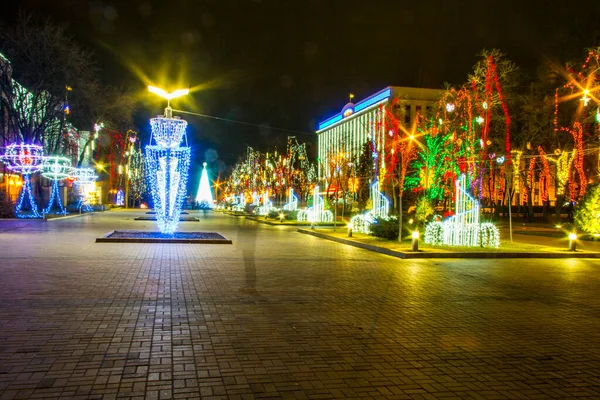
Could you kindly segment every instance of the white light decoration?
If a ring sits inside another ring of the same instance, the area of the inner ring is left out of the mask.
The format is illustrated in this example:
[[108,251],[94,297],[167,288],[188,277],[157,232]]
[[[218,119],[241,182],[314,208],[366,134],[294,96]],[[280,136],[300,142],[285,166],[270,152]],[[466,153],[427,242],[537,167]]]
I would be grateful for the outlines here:
[[206,169],[207,164],[208,163],[204,162],[200,180],[199,187],[195,201],[200,204],[202,204],[210,208],[214,208],[212,193],[210,187],[207,170]]
[[447,103],[446,106],[446,111],[449,112],[453,112],[455,109],[455,104],[449,103]]
[[269,199],[269,190],[266,190],[261,197],[262,201],[262,205],[261,205],[254,210],[255,215],[268,215],[271,210],[272,208],[273,210],[272,203]]
[[88,187],[96,181],[97,177],[93,168],[74,168],[71,172],[71,176],[74,180],[75,191],[77,200],[77,204],[76,208],[84,212],[89,212],[94,211],[89,204],[88,191],[89,193]]
[[498,247],[500,243],[499,232],[493,223],[480,223],[479,216],[479,203],[466,192],[466,178],[463,173],[455,183],[456,191],[456,201],[455,214],[442,222],[435,221],[430,223],[426,226],[424,242],[430,244],[441,244],[455,246],[467,246]]
[[353,229],[355,232],[370,233],[370,225],[374,222],[376,218],[387,218],[389,213],[390,204],[389,200],[378,190],[379,185],[377,181],[371,185],[370,192],[370,201],[374,208],[363,214],[358,214],[351,218],[351,222],[353,225]]
[[319,194],[319,187],[315,186],[313,190],[313,206],[305,210],[300,210],[297,215],[297,221],[301,222],[308,221],[312,223],[315,222],[333,222],[333,214],[328,210],[324,210],[324,202],[323,198]]
[[59,181],[67,177],[71,174],[72,168],[71,162],[68,158],[60,156],[46,156],[43,160],[41,168],[42,176],[52,180],[52,185],[51,194],[47,205],[43,212],[46,214],[50,213],[55,203],[57,204],[58,208],[57,214],[68,214],[63,204],[59,191]]
[[480,116],[477,116],[479,117],[475,117],[477,118],[475,119],[478,124],[482,124],[484,122],[484,118]]
[[293,188],[289,188],[287,202],[283,207],[284,210],[289,211],[293,211],[297,209],[298,200],[297,196],[295,196],[293,192]]
[[185,133],[187,122],[177,117],[172,118],[172,110],[168,106],[165,112],[165,116],[158,116],[151,119],[152,137],[156,144],[146,146],[146,158],[148,177],[159,229],[163,234],[173,234],[178,224],[186,191],[191,151],[189,147],[183,147],[179,145]]

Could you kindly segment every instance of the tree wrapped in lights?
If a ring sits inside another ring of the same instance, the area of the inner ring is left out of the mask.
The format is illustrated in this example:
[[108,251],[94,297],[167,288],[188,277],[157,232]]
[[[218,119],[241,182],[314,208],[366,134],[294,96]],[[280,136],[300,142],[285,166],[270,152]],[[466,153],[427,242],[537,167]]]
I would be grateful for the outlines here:
[[172,117],[172,109],[168,106],[165,112],[165,116],[158,116],[151,119],[152,139],[155,144],[146,146],[146,166],[159,230],[165,234],[173,234],[178,224],[185,196],[191,153],[189,147],[179,146],[185,134],[187,122],[177,117]]
[[[40,170],[43,160],[43,150],[42,146],[31,144],[22,144],[12,144],[6,147],[4,154],[2,156],[2,162],[6,164],[11,171],[22,174],[24,183],[15,209],[15,213],[18,218],[42,218],[32,193],[30,175]],[[28,197],[30,209],[30,213],[24,212],[23,208],[26,197]]]
[[583,231],[594,234],[600,234],[600,185],[596,184],[590,186],[582,200],[578,204],[574,214],[574,219],[576,226]]
[[58,207],[57,214],[68,214],[62,202],[59,190],[59,181],[70,176],[72,168],[71,162],[68,158],[60,156],[45,156],[41,167],[42,175],[52,181],[50,197],[47,206],[44,210],[44,214],[50,214],[55,202]]

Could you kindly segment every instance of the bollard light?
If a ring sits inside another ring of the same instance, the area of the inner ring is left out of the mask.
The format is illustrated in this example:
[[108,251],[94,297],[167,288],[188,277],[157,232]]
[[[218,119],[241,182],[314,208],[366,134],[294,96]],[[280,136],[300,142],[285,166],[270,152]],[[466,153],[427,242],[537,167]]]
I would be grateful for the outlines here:
[[418,251],[419,242],[419,238],[420,236],[419,231],[413,231],[412,234],[412,251]]
[[577,234],[572,232],[573,233],[570,233],[568,237],[569,241],[569,251],[576,251],[576,248]]
[[282,213],[279,214],[280,223],[283,223],[284,218],[284,214]]
[[352,237],[353,225],[353,223],[352,222],[348,222],[347,226],[348,232],[348,237]]

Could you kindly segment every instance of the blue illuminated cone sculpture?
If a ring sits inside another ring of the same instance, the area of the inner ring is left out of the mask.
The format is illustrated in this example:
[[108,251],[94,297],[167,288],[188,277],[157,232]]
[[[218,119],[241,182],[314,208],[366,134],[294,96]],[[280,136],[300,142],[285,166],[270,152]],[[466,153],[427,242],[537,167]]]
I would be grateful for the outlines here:
[[159,230],[166,234],[173,234],[178,224],[186,191],[190,159],[190,147],[180,146],[188,122],[177,117],[172,117],[172,109],[168,106],[165,112],[165,116],[158,116],[150,120],[152,132],[153,144],[146,147],[146,162],[150,186]]
[[206,168],[207,162],[203,163],[203,168],[200,181],[198,192],[196,198],[196,202],[209,208],[213,208],[213,199],[208,177],[208,174]]

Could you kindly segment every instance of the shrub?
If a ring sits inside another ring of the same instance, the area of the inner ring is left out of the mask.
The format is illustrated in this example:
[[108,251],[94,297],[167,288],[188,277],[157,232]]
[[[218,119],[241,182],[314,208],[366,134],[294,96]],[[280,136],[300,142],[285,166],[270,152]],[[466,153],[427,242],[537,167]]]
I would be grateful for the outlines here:
[[287,210],[285,210],[283,211],[285,220],[297,220],[297,215],[299,210],[295,210],[291,211]]
[[391,240],[398,240],[398,235],[399,225],[397,217],[390,217],[388,218],[376,218],[369,228],[373,236],[385,238]]
[[268,213],[267,217],[271,219],[278,219],[279,217],[280,212],[277,210],[272,210]]

